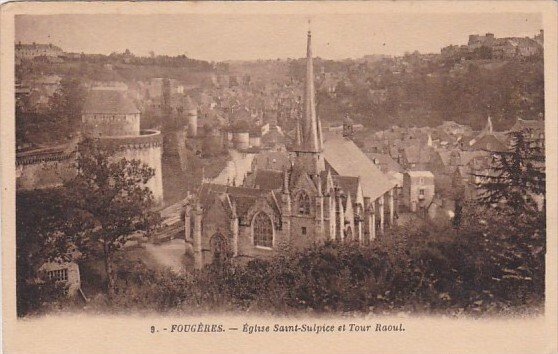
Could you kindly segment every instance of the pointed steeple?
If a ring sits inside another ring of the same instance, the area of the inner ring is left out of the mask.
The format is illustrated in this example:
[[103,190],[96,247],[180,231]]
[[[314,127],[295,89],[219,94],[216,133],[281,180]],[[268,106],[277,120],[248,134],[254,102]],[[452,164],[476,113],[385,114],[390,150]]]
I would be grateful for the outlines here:
[[306,78],[305,91],[302,104],[302,112],[297,117],[296,136],[296,140],[293,146],[292,151],[296,153],[295,161],[294,165],[296,170],[315,177],[325,170],[325,161],[322,155],[323,151],[323,139],[320,121],[316,115],[314,78],[311,43],[311,33],[308,31]]
[[296,114],[296,138],[295,145],[296,147],[300,147],[302,143],[302,134],[300,124],[300,120],[299,113],[298,111],[294,114]]
[[487,119],[486,132],[488,134],[493,134],[493,128],[491,118],[489,115]]
[[322,142],[321,125],[316,115],[315,98],[314,76],[313,61],[311,43],[311,32],[308,30],[307,45],[307,51],[306,76],[305,91],[303,101],[304,108],[301,123],[301,143],[297,150],[308,152],[321,152],[323,143]]

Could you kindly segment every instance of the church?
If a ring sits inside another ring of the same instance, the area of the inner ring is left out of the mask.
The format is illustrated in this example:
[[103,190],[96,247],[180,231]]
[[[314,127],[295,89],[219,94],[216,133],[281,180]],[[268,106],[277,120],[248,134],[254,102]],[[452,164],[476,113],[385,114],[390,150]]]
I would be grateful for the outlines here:
[[255,169],[241,186],[203,183],[194,198],[185,207],[185,236],[187,253],[193,254],[195,267],[200,268],[217,260],[227,257],[238,259],[267,258],[286,248],[302,248],[329,241],[369,244],[388,227],[394,223],[397,216],[397,191],[400,186],[386,175],[345,135],[323,135],[320,119],[316,114],[313,62],[310,31],[308,32],[307,43],[306,74],[303,115],[297,121],[296,138],[286,155],[289,162],[280,169]]

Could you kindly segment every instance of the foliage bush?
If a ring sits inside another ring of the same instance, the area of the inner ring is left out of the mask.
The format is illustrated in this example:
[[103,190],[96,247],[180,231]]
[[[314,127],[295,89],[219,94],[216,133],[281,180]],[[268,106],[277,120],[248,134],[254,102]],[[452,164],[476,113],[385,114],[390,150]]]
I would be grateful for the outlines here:
[[437,229],[425,224],[414,227],[397,228],[370,245],[328,243],[302,250],[284,250],[269,260],[255,259],[243,264],[230,260],[184,275],[151,270],[141,263],[133,263],[126,267],[120,266],[118,294],[113,306],[118,309],[138,309],[162,311],[177,311],[189,313],[231,311],[283,314],[304,312],[319,313],[382,313],[399,312],[459,315],[464,313],[472,315],[530,313],[540,311],[544,300],[544,233],[541,228],[522,229],[522,234],[516,234],[514,227],[521,227],[515,220],[499,218],[479,205],[466,205],[467,210],[482,210],[481,214],[496,219],[489,223],[478,223],[484,218],[470,212],[464,223],[476,221],[476,225],[458,235],[454,229]]

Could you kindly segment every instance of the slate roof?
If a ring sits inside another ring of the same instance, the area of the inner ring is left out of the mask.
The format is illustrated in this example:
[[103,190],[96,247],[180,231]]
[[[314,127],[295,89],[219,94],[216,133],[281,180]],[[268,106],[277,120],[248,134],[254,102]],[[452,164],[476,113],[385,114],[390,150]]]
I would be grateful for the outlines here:
[[282,171],[287,168],[290,168],[291,164],[290,158],[286,152],[274,151],[263,151],[254,157],[253,166],[253,170],[269,170]]
[[375,159],[380,163],[381,168],[385,168],[384,173],[391,172],[397,172],[402,173],[405,171],[403,167],[387,154],[383,154],[370,152],[365,154],[373,163]]
[[279,171],[269,170],[256,170],[253,184],[254,188],[258,188],[270,190],[278,190],[282,189],[283,181],[283,173]]
[[126,97],[122,92],[115,90],[90,90],[85,101],[83,109],[83,113],[98,114],[136,114],[140,112],[133,102]]
[[200,203],[204,208],[208,207],[213,200],[215,195],[218,194],[225,193],[228,186],[224,185],[209,183],[203,183],[200,188],[199,197]]
[[358,177],[336,175],[332,175],[332,178],[335,184],[339,186],[344,192],[349,193],[353,202],[355,202],[357,198],[358,187],[359,183]]
[[370,160],[351,140],[340,136],[329,136],[324,143],[324,155],[327,162],[337,174],[344,176],[352,176],[361,178],[361,186],[363,191],[364,197],[369,197],[374,200],[381,196],[396,185],[376,166]]
[[432,147],[415,145],[410,145],[404,149],[405,158],[407,159],[408,163],[413,164],[425,164],[430,162],[432,158],[435,151]]
[[487,157],[487,152],[480,150],[476,150],[478,151],[462,151],[461,154],[461,165],[464,166],[468,165],[473,159],[478,158],[482,158]]
[[[208,183],[204,183],[201,187],[199,195],[201,205],[205,208],[209,207],[215,199],[221,196],[227,195],[231,202],[235,203],[237,215],[242,218],[245,217],[250,208],[255,204],[258,199],[265,199],[269,204],[277,215],[281,213],[280,208],[277,204],[272,190],[267,189],[263,189],[240,187],[236,187],[224,185]],[[230,205],[226,209],[230,214]],[[229,204],[223,203],[227,206]]]
[[470,148],[476,149],[494,151],[505,151],[507,148],[505,144],[501,141],[493,134],[487,134],[482,137],[475,142]]

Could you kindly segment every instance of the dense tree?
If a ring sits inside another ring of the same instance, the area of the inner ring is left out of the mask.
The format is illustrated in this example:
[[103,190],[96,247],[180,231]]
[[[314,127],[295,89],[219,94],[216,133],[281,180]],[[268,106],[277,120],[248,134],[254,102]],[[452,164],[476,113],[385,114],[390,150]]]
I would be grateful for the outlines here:
[[541,142],[538,138],[531,138],[531,130],[510,133],[511,141],[511,147],[509,151],[493,152],[493,162],[487,174],[473,174],[480,180],[476,187],[481,188],[482,192],[479,199],[483,204],[495,206],[503,212],[513,213],[515,215],[530,215],[539,213],[544,207],[546,177],[545,172],[545,156],[541,146]]
[[59,189],[49,189],[45,190],[27,191],[18,192],[16,198],[16,281],[17,303],[17,315],[21,316],[38,310],[44,302],[56,300],[61,293],[54,283],[40,281],[40,268],[45,262],[54,261],[62,261],[68,258],[68,243],[60,242],[61,238],[58,233],[63,227],[68,211],[64,206],[64,192]]
[[53,125],[52,130],[64,130],[67,134],[77,129],[81,119],[81,115],[86,95],[86,90],[81,84],[80,80],[76,78],[70,78],[66,77],[61,80],[60,87],[50,99],[50,115],[53,121]]
[[159,215],[153,211],[154,203],[153,193],[145,185],[154,174],[154,170],[138,160],[119,159],[111,157],[111,151],[94,140],[86,140],[79,145],[77,161],[77,176],[65,184],[66,198],[67,204],[73,212],[65,222],[65,233],[69,239],[85,256],[100,256],[104,259],[106,274],[108,282],[107,287],[109,297],[113,296],[116,290],[116,273],[114,269],[114,255],[124,244],[132,233],[139,232],[148,232],[158,225]]

